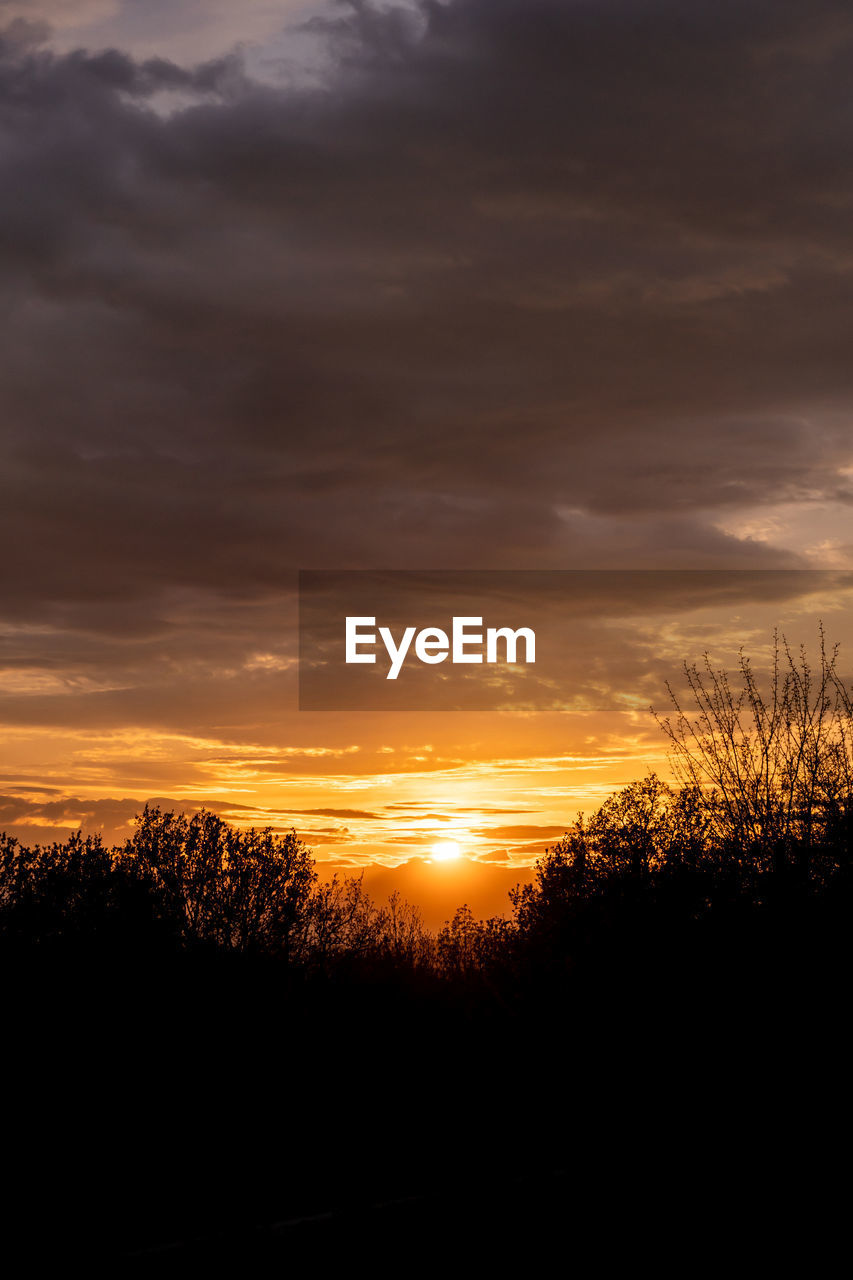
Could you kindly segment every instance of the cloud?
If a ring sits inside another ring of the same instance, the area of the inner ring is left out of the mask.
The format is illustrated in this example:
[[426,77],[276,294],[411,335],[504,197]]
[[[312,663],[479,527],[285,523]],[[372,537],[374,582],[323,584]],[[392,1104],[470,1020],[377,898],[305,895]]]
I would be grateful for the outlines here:
[[[37,841],[61,839],[70,831],[101,832],[108,845],[121,844],[131,833],[134,818],[142,812],[146,804],[166,810],[194,813],[203,808],[211,809],[230,822],[284,832],[292,829],[292,818],[296,817],[300,837],[321,847],[349,843],[351,838],[347,827],[302,827],[298,820],[302,816],[321,816],[365,819],[377,816],[357,810],[264,810],[235,803],[231,799],[206,796],[203,803],[193,798],[150,797],[146,800],[127,798],[97,798],[59,795],[57,788],[16,785],[12,783],[9,793],[0,795],[0,830],[16,835],[23,843],[31,844]],[[12,782],[6,775],[4,781],[7,786]]]
[[379,820],[379,815],[366,811],[355,809],[321,809],[296,809],[289,811],[294,814],[321,816],[350,819]]
[[[204,0],[203,6],[193,0],[25,0],[0,0],[0,22],[14,19],[45,23],[50,29],[52,47],[64,52],[80,47],[95,49],[118,46],[140,57],[167,52],[169,56],[184,63],[227,52],[235,46],[269,42],[289,24],[323,5],[304,0],[243,0],[238,10],[227,0]],[[285,56],[285,50],[276,48],[279,61]]]
[[75,830],[82,827],[93,831],[108,825],[110,829],[129,826],[133,818],[143,807],[138,801],[119,799],[104,799],[94,800],[71,797],[52,800],[31,800],[12,795],[0,795],[0,830],[18,830],[21,823],[29,825],[37,821],[58,829]]
[[533,840],[540,842],[544,840],[559,839],[565,832],[566,826],[542,825],[511,825],[507,826],[477,829],[472,829],[472,834],[487,839],[492,839],[510,843]]
[[[578,0],[457,0],[420,6],[420,18],[349,5],[314,35],[328,41],[324,89],[262,82],[237,54],[179,59],[171,25],[141,54],[123,5],[125,46],[93,52],[50,50],[37,25],[9,27],[0,56],[0,268],[6,337],[0,355],[0,532],[3,540],[4,664],[17,683],[4,707],[11,722],[56,723],[72,705],[83,723],[195,724],[255,722],[271,689],[283,700],[291,683],[250,666],[259,651],[291,661],[294,575],[297,566],[801,566],[808,550],[780,516],[769,535],[756,534],[755,512],[831,507],[840,530],[849,513],[851,374],[847,343],[852,257],[846,87],[853,69],[853,27],[841,3],[676,4],[674,0],[613,0],[606,12]],[[6,4],[9,17],[95,20],[90,9]]]
[[115,15],[122,0],[0,0],[0,19],[8,22],[19,20],[49,24],[52,28],[81,27]]
[[[605,26],[584,5],[462,1],[431,9],[425,36],[390,39],[363,12],[345,25],[350,42],[327,93],[277,91],[246,78],[233,58],[187,70],[164,58],[138,61],[118,52],[60,57],[14,47],[3,69],[10,146],[4,164],[5,277],[11,293],[3,411],[10,426],[6,513],[18,547],[17,594],[66,600],[68,557],[74,557],[77,598],[109,597],[118,607],[170,588],[279,591],[305,556],[326,563],[440,563],[463,539],[473,562],[554,564],[576,557],[688,557],[694,564],[773,561],[770,550],[720,532],[706,513],[848,490],[844,433],[830,406],[851,392],[843,333],[851,245],[837,156],[845,144],[838,101],[826,84],[827,62],[839,84],[851,54],[843,29],[820,63],[780,52],[799,29],[791,9],[748,4],[741,19],[701,5],[687,18],[670,5],[648,4],[639,34],[633,5],[614,4]],[[182,92],[190,105],[165,119],[145,109],[152,96]],[[812,27],[838,16],[831,4],[810,10]]]

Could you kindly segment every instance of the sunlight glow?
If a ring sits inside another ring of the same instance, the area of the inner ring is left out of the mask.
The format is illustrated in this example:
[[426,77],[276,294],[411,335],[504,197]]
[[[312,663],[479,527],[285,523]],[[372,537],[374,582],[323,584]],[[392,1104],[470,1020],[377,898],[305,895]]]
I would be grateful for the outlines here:
[[453,841],[444,841],[434,844],[431,850],[433,857],[436,861],[447,861],[457,859],[461,852],[459,844]]

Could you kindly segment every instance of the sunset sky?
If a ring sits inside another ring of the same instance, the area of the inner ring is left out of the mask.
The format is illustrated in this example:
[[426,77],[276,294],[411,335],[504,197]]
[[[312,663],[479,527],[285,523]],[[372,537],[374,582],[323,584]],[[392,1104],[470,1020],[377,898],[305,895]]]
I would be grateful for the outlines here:
[[[298,829],[327,871],[364,868],[378,897],[398,886],[436,924],[460,901],[490,913],[575,816],[650,768],[666,773],[666,741],[647,708],[666,709],[665,679],[706,651],[731,667],[740,645],[763,661],[775,626],[814,647],[818,617],[853,665],[853,433],[852,10],[831,0],[414,0],[404,4],[299,0],[0,0],[0,461],[3,590],[0,599],[0,827],[32,842],[84,827],[120,841],[146,799],[179,809],[207,804],[238,823]],[[553,704],[477,711],[298,711],[296,592],[298,569],[602,570],[680,570],[732,570],[730,587],[706,597],[689,585],[640,607],[616,594],[567,630]],[[747,570],[785,570],[758,592]]]

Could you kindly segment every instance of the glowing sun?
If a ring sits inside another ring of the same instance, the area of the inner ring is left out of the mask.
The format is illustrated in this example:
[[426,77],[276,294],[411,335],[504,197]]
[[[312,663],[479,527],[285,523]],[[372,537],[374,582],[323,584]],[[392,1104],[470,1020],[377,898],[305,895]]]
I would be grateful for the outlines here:
[[461,852],[459,844],[453,841],[443,841],[433,845],[431,850],[433,858],[438,861],[447,861],[457,859]]

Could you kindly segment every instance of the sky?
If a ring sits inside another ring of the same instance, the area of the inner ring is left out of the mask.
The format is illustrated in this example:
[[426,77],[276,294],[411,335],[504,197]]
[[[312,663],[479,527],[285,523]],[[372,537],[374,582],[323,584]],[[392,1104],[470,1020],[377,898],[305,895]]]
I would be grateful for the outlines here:
[[[83,827],[121,840],[143,802],[214,806],[235,821],[298,829],[328,869],[366,869],[378,892],[399,885],[437,918],[459,900],[490,912],[576,815],[650,768],[666,773],[666,744],[647,707],[665,700],[664,671],[711,648],[729,663],[741,644],[764,656],[775,624],[813,643],[818,615],[834,640],[847,636],[849,593],[844,579],[755,601],[748,589],[703,608],[687,595],[629,629],[601,623],[608,669],[594,710],[306,712],[296,707],[296,576],[298,569],[832,570],[851,569],[853,174],[850,169],[853,13],[841,2],[630,0],[425,0],[408,4],[122,0],[0,0],[0,547],[0,827],[35,841]],[[435,858],[450,843],[463,857]]]

